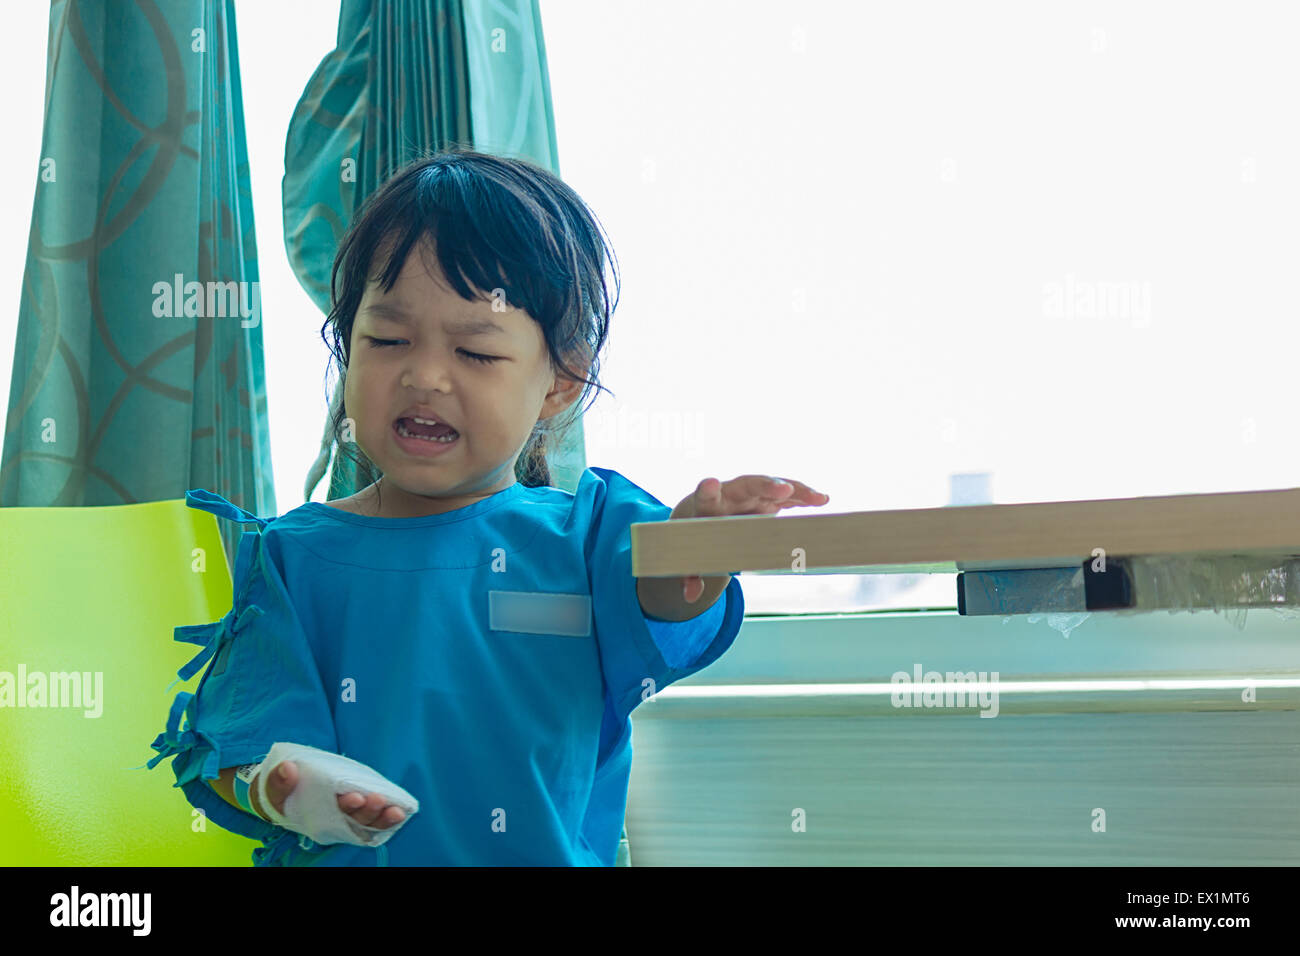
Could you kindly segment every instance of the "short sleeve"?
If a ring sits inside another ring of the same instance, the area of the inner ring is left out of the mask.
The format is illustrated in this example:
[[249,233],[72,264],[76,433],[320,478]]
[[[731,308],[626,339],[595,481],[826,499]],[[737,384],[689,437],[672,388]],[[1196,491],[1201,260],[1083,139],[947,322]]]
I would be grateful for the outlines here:
[[[337,753],[336,731],[317,664],[278,569],[267,553],[265,531],[243,533],[239,541],[233,585],[233,608],[217,623],[175,627],[174,640],[203,645],[203,650],[177,673],[180,679],[189,680],[205,662],[211,661],[195,692],[178,692],[170,711],[165,729],[151,744],[158,753],[146,765],[151,768],[170,754],[177,785],[192,805],[203,810],[210,820],[225,829],[264,842],[289,832],[229,804],[205,782],[218,777],[220,769],[260,760],[277,740],[298,743]],[[183,730],[179,726],[182,716],[189,718]]]
[[614,725],[620,724],[645,697],[714,663],[734,642],[743,620],[744,604],[740,582],[734,575],[723,593],[709,609],[690,621],[671,623],[648,619],[641,607],[631,569],[631,524],[667,520],[672,509],[615,471],[590,467],[592,486],[586,490],[591,497],[591,524],[588,530],[587,554],[596,634],[599,644],[602,671],[614,706]]
[[727,600],[725,594],[718,597],[708,609],[695,617],[679,622],[668,622],[646,616],[647,626],[650,634],[666,663],[673,667],[688,667],[705,653],[719,632],[726,617]]

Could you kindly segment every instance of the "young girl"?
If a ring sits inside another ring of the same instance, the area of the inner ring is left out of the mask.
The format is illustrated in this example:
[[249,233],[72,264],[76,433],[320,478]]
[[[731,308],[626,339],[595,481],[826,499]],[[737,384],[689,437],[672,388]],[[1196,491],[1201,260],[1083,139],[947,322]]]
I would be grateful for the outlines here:
[[[455,148],[407,165],[367,200],[340,246],[332,273],[331,347],[345,385],[333,437],[371,483],[349,499],[306,503],[277,518],[259,518],[204,490],[187,491],[187,504],[256,527],[238,542],[232,610],[217,623],[177,628],[177,638],[206,646],[179,674],[185,680],[212,659],[195,693],[179,693],[149,766],[172,754],[177,787],[218,826],[263,842],[253,853],[254,865],[613,865],[623,824],[632,753],[630,713],[643,699],[714,662],[735,641],[745,605],[735,578],[635,579],[630,572],[631,523],[734,514],[771,514],[787,506],[824,505],[829,498],[799,483],[752,474],[723,483],[708,478],[673,510],[612,469],[587,468],[573,493],[549,486],[546,444],[576,420],[575,400],[589,394],[612,309],[604,279],[607,247],[591,212],[564,182],[530,163]],[[410,815],[392,800],[393,788],[334,793],[300,758],[251,765],[236,785],[235,769],[264,759],[277,742],[299,744],[356,761],[419,802]],[[279,824],[311,799],[329,801],[379,841],[321,843]]]

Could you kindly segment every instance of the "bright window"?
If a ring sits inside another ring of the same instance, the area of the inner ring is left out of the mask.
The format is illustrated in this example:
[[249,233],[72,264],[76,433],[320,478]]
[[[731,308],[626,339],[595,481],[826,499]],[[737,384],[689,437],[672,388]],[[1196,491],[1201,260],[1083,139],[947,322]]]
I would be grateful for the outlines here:
[[[1300,80],[1285,3],[1191,9],[1171,2],[1106,8],[1026,2],[851,4],[840,1],[719,3],[541,0],[562,173],[609,228],[626,281],[603,379],[611,389],[588,417],[588,462],[617,468],[673,505],[702,479],[763,472],[802,480],[832,496],[829,506],[789,514],[1261,489],[1300,486],[1293,382],[1300,340],[1293,266],[1300,260],[1300,133],[1286,121]],[[748,610],[955,605],[953,578],[949,575],[895,579],[849,576],[744,578]]]

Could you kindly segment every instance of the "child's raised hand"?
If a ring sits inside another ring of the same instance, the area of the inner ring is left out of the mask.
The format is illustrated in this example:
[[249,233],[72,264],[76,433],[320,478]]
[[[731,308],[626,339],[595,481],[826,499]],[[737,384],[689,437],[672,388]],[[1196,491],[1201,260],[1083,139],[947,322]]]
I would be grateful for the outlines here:
[[806,506],[820,506],[829,502],[829,496],[813,490],[804,483],[762,475],[745,475],[723,483],[709,477],[700,482],[695,491],[680,502],[670,515],[670,519],[757,514],[771,514],[785,507]]
[[[401,808],[388,804],[385,798],[377,793],[364,794],[353,792],[340,795],[338,801],[339,808],[361,825],[386,829],[402,821],[406,817]],[[297,787],[299,773],[294,761],[286,760],[278,764],[266,782],[267,797],[278,813],[283,814],[285,798]],[[266,815],[259,803],[256,786],[250,786],[250,799],[255,810],[266,819]]]
[[[711,517],[757,514],[771,514],[788,507],[809,506],[822,506],[829,502],[829,496],[813,490],[804,483],[762,475],[744,475],[723,483],[711,477],[701,481],[694,492],[682,500],[670,514],[669,519]],[[683,596],[687,602],[695,602],[705,591],[705,580],[699,576],[682,577]]]

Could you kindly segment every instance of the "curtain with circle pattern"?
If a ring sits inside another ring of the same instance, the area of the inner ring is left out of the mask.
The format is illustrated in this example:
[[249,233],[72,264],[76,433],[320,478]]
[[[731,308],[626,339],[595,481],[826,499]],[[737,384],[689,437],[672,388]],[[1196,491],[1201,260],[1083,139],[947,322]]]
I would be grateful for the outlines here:
[[[0,463],[0,504],[7,506],[103,506],[182,498],[187,488],[208,487],[256,514],[276,514],[268,430],[258,273],[234,11],[232,0],[53,0],[50,6],[43,127],[20,301],[5,435]],[[239,533],[223,528],[229,559]]]

